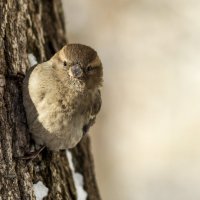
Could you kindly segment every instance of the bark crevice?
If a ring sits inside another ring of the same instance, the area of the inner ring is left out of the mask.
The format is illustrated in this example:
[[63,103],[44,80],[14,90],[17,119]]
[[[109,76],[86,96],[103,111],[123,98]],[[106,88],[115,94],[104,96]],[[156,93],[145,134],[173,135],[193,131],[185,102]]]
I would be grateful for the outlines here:
[[[48,195],[45,199],[54,200],[52,199],[61,200],[73,200],[77,199],[77,193],[75,187],[74,182],[65,151],[55,152],[51,152],[45,148],[41,155],[32,162],[27,163],[26,161],[16,159],[16,157],[24,155],[27,152],[35,145],[30,136],[27,125],[25,113],[22,100],[22,83],[26,71],[30,66],[28,59],[28,53],[33,53],[38,62],[43,62],[50,58],[55,52],[63,47],[67,42],[65,35],[63,11],[60,0],[41,1],[35,0],[22,0],[18,1],[12,0],[0,0],[0,80],[0,200],[4,200],[11,199],[16,200],[20,199],[29,200],[35,199],[33,191],[33,184],[40,180],[48,187],[49,191]],[[95,178],[93,162],[90,150],[89,139],[86,137],[76,148],[72,150],[76,168],[84,176],[84,187],[88,194],[88,200],[99,200],[100,198]]]

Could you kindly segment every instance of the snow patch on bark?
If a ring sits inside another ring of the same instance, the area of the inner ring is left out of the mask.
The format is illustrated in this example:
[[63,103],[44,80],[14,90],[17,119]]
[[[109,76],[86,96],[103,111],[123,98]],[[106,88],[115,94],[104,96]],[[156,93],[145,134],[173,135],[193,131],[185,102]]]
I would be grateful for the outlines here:
[[86,200],[88,195],[87,196],[87,192],[84,190],[83,185],[84,185],[83,176],[79,173],[75,172],[75,171],[72,159],[72,155],[70,151],[66,150],[66,154],[68,159],[70,168],[72,172],[73,179],[74,181],[77,193],[77,200]]
[[35,184],[33,184],[33,188],[35,196],[36,196],[36,200],[44,200],[42,199],[48,195],[48,193],[49,189],[40,181],[39,181]]
[[28,55],[28,59],[31,66],[32,66],[38,63],[36,57],[31,53],[29,54]]

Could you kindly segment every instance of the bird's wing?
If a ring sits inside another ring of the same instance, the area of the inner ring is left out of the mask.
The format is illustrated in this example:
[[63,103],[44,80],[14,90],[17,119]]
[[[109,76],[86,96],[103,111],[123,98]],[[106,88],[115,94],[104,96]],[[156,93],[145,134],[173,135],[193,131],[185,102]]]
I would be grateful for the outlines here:
[[100,110],[101,108],[102,101],[101,98],[101,94],[100,90],[98,90],[95,96],[94,101],[92,106],[92,110],[91,114],[92,116],[96,116]]
[[83,130],[83,134],[86,134],[91,126],[95,123],[96,116],[100,110],[101,108],[102,101],[101,98],[101,93],[99,89],[95,96],[93,103],[92,102],[91,113],[90,118],[88,123],[84,125]]

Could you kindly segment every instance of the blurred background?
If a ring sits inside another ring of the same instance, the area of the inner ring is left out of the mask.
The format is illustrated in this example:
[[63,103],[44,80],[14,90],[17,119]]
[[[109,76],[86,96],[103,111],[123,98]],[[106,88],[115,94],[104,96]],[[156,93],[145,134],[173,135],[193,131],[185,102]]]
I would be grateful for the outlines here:
[[103,63],[104,68],[103,107],[97,118],[97,122],[90,132],[92,139],[92,149],[95,161],[96,172],[102,199],[109,200],[200,200],[200,70],[200,1],[196,0],[79,0],[64,0],[63,4],[65,12],[67,35],[69,42],[75,42],[86,44],[96,49]]

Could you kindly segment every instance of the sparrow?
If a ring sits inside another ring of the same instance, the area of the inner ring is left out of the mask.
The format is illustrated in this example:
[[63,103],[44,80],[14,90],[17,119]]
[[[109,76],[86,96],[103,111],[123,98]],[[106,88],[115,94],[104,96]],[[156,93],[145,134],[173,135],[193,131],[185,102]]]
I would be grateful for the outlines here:
[[23,84],[23,103],[25,108],[29,130],[36,144],[41,145],[53,151],[57,151],[63,149],[73,148],[88,131],[91,126],[95,123],[96,116],[101,108],[101,95],[100,91],[103,80],[103,71],[102,64],[95,50],[88,46],[80,44],[67,44],[49,60],[30,68],[26,74]]

